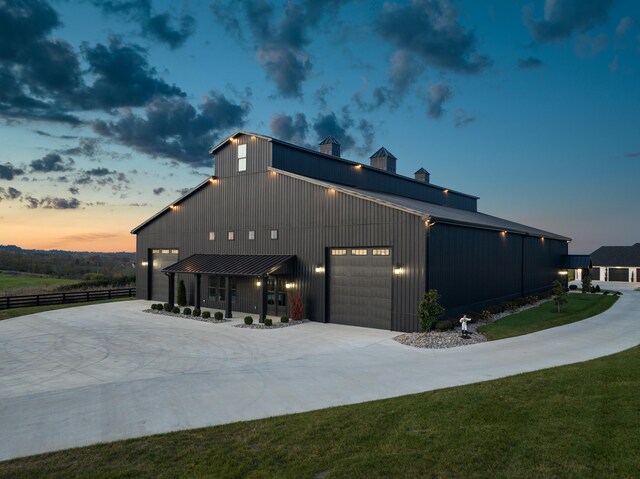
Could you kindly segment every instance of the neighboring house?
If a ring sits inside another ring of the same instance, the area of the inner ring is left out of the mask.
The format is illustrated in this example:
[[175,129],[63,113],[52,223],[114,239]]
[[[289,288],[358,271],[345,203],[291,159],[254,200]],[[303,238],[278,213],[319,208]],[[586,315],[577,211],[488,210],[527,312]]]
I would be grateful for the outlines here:
[[[602,246],[591,254],[592,267],[590,272],[593,281],[608,281],[639,282],[640,268],[640,243],[637,243],[632,246]],[[577,277],[575,279],[582,279]]]
[[426,170],[416,171],[417,179],[395,174],[396,158],[383,147],[371,156],[372,167],[340,158],[340,144],[331,137],[322,142],[319,152],[241,130],[211,149],[217,173],[131,231],[137,235],[137,290],[138,298],[173,303],[177,280],[185,280],[190,304],[235,311],[281,316],[288,313],[288,292],[300,291],[310,320],[412,332],[419,329],[417,308],[424,291],[437,288],[448,316],[479,309],[489,304],[547,291],[567,265],[567,244],[570,238],[478,212],[476,196],[431,184]]

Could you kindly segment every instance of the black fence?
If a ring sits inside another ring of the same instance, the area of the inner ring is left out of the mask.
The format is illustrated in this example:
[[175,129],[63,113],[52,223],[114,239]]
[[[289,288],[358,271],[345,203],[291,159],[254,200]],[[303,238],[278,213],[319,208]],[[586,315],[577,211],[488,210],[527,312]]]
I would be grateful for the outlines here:
[[136,288],[123,288],[117,289],[71,292],[67,292],[27,295],[13,296],[0,296],[0,310],[13,308],[65,304],[89,302],[103,300],[133,297],[136,295]]

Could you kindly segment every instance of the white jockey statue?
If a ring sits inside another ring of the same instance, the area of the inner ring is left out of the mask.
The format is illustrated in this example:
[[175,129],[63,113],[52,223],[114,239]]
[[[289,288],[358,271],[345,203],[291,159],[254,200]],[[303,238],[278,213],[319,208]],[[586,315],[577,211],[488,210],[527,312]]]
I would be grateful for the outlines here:
[[463,317],[459,320],[461,324],[462,336],[464,337],[468,336],[468,330],[467,323],[472,319],[463,314]]

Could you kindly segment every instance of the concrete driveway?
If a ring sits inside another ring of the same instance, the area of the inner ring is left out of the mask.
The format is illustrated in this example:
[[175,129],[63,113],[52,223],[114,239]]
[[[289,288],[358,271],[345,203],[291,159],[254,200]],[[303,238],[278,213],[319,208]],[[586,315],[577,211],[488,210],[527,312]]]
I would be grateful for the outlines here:
[[150,302],[136,301],[88,306],[49,312],[0,321],[0,460],[96,443],[361,402],[482,381],[604,356],[640,344],[640,293],[628,291],[613,308],[599,316],[573,324],[525,336],[446,350],[421,350],[401,345],[390,339],[398,333],[329,324],[310,323],[276,330],[235,329],[232,324],[213,324],[141,313]]

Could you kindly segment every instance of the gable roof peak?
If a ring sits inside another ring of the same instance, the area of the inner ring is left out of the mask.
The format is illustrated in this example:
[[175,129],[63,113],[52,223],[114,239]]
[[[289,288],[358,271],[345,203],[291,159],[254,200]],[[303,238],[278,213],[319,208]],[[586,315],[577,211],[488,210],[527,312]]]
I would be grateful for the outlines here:
[[385,147],[381,147],[380,149],[373,154],[370,158],[386,157],[394,159],[397,159],[394,155],[389,152]]
[[320,145],[329,144],[333,144],[340,145],[340,144],[335,138],[331,136],[327,136],[323,141],[319,143]]

